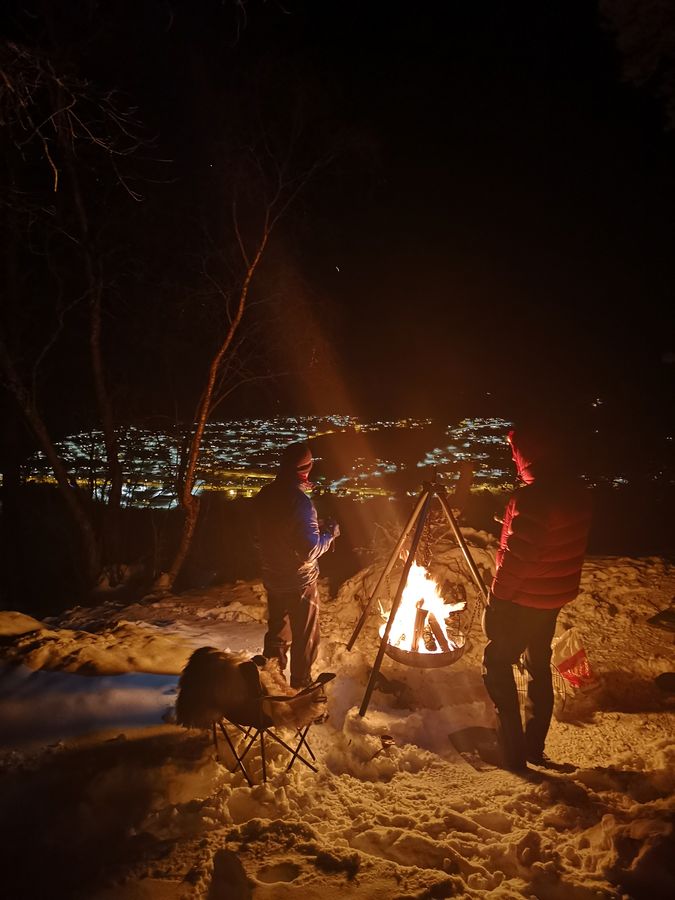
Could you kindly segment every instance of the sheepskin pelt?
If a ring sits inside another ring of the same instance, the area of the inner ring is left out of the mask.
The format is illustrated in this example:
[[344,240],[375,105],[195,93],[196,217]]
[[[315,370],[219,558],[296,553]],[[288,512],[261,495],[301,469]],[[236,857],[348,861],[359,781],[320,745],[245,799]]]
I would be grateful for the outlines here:
[[[276,727],[299,728],[325,718],[327,698],[321,685],[307,694],[300,694],[286,683],[276,660],[270,660],[257,670],[263,697],[259,700],[241,663],[248,661],[248,656],[223,652],[211,647],[202,647],[193,652],[181,674],[176,705],[176,722],[187,727],[207,728],[222,718],[242,724],[254,723],[258,720],[260,702],[264,713]],[[277,698],[288,696],[288,700],[273,699],[266,700],[265,696]]]

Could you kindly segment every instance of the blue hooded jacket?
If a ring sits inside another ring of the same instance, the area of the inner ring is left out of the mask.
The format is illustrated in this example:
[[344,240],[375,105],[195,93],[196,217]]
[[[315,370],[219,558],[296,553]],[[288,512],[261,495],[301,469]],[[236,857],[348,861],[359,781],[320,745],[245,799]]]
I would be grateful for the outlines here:
[[257,546],[261,559],[263,582],[267,590],[277,593],[302,590],[317,579],[319,575],[318,559],[329,549],[335,537],[332,530],[321,531],[313,502],[301,487],[294,472],[280,471],[274,481],[262,488],[254,500]]

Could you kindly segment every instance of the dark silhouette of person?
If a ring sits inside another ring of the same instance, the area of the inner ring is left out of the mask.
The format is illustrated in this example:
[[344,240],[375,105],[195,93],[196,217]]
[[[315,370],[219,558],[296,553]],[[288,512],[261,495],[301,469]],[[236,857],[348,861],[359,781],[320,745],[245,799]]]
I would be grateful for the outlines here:
[[[483,628],[487,639],[483,660],[484,683],[497,711],[499,740],[505,767],[516,771],[526,769],[528,761],[536,765],[554,765],[543,752],[552,715],[554,702],[551,667],[552,642],[560,609],[577,597],[592,519],[592,495],[576,473],[559,432],[540,425],[522,423],[509,432],[508,439],[521,485],[511,496],[505,510],[490,597],[484,616]],[[522,657],[528,677],[524,728],[512,666]]]
[[320,527],[315,507],[307,492],[311,487],[308,479],[313,463],[312,453],[307,443],[294,441],[283,450],[276,479],[261,489],[254,499],[254,514],[257,546],[261,562],[263,583],[267,593],[268,617],[263,653],[267,659],[278,659],[281,671],[285,672],[290,647],[290,686],[300,689],[311,683],[313,665],[317,657],[320,637],[318,588],[319,558],[328,550],[339,535],[339,525],[331,520]]

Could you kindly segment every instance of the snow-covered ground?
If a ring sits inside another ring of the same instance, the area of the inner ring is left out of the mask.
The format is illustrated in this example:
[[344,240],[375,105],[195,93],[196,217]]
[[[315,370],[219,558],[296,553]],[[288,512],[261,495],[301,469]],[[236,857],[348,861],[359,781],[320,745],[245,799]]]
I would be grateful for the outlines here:
[[[559,634],[573,627],[586,648],[595,679],[579,690],[562,681],[547,747],[550,757],[572,764],[572,772],[535,770],[523,777],[483,764],[458,738],[489,733],[495,719],[481,680],[482,631],[475,592],[466,580],[469,607],[461,617],[469,648],[451,665],[430,669],[409,667],[384,656],[380,679],[363,717],[358,713],[379,645],[377,603],[350,651],[345,647],[382,568],[362,570],[330,598],[323,582],[322,645],[317,670],[337,673],[327,687],[329,719],[309,732],[319,774],[298,763],[286,773],[287,753],[271,748],[268,784],[261,784],[259,759],[252,757],[253,788],[216,758],[210,734],[179,727],[172,721],[179,675],[194,648],[207,645],[251,656],[261,650],[264,627],[264,594],[259,583],[241,583],[123,608],[112,600],[93,608],[76,608],[43,623],[14,612],[0,612],[0,728],[3,897],[36,899],[65,897],[110,900],[321,898],[535,898],[551,900],[627,897],[654,900],[675,897],[675,698],[656,684],[655,676],[674,670],[672,631],[647,622],[675,602],[675,568],[662,558],[590,558],[584,568],[581,594],[559,617]],[[441,582],[465,578],[457,548],[437,550],[432,569]],[[472,554],[487,579],[495,548],[489,534],[471,533]]]

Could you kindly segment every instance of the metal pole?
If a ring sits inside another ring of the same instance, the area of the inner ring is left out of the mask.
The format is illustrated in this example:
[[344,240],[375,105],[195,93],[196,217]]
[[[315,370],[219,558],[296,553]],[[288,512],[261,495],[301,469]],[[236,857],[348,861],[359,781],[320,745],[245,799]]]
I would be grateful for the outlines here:
[[452,529],[455,538],[463,553],[470,570],[472,576],[479,590],[482,603],[486,608],[489,597],[489,592],[472,557],[465,540],[459,528],[454,515],[449,505],[443,489],[436,489],[436,493]]
[[369,680],[359,713],[361,717],[365,716],[385,652],[393,622],[400,604],[403,591],[407,582],[409,572],[415,557],[418,545],[420,541],[431,497],[430,491],[424,490],[426,494],[413,538],[408,556],[406,560],[395,598],[392,605],[387,622],[380,644],[377,656],[371,672]]
[[352,635],[346,646],[347,650],[351,650],[365,622],[372,604],[378,594],[386,578],[390,573],[398,558],[402,547],[410,532],[426,498],[429,492],[426,486],[418,498],[416,505],[397,543],[394,548],[387,564],[372,594],[363,610]]

